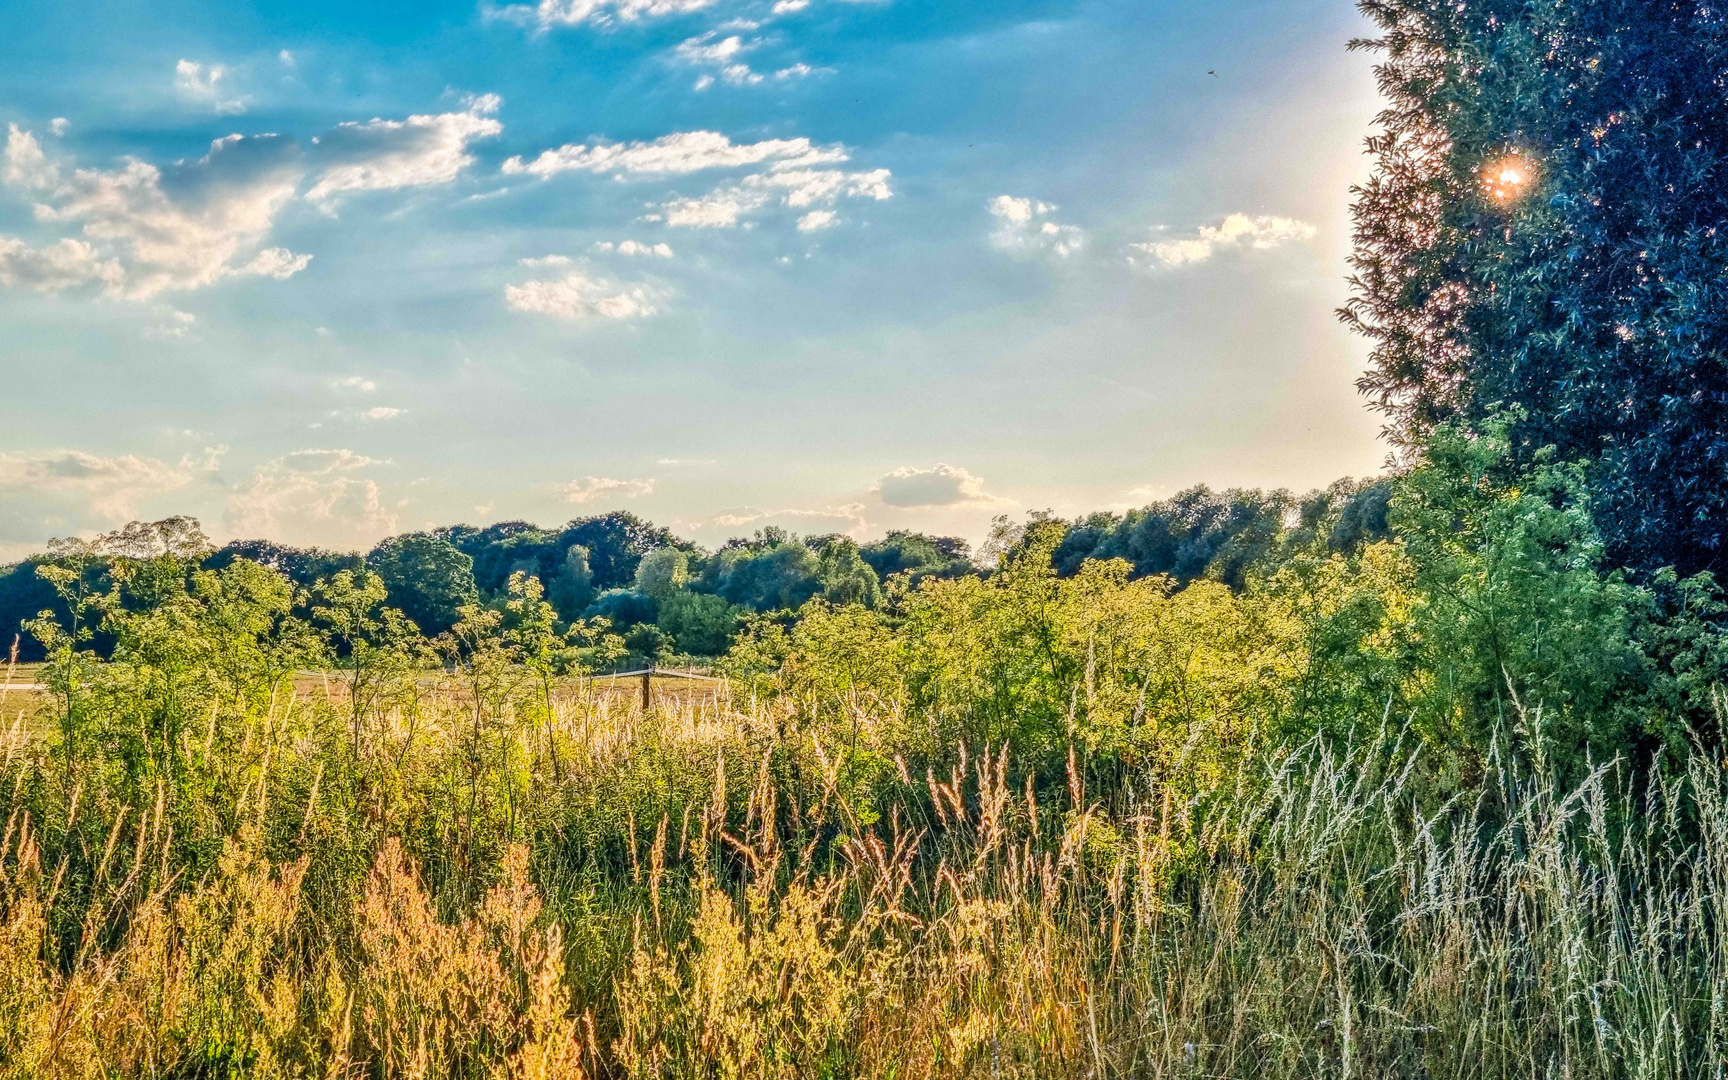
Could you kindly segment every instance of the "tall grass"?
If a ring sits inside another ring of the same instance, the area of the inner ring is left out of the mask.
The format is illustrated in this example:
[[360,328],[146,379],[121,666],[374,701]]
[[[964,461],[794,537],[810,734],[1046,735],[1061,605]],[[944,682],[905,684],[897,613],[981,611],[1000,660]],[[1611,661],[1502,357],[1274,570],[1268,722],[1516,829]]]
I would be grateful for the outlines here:
[[[1728,1048],[1728,780],[1701,754],[1667,775],[1641,776],[1634,761],[1600,763],[1577,785],[1560,787],[1541,757],[1497,748],[1475,786],[1436,801],[1417,752],[1389,734],[1348,746],[1320,739],[1245,755],[1212,791],[1184,797],[1152,772],[1091,792],[1082,760],[1051,776],[1020,768],[1011,746],[950,746],[921,769],[870,735],[905,723],[855,699],[842,723],[823,723],[786,698],[662,699],[646,712],[631,698],[566,692],[546,704],[506,678],[488,687],[460,679],[383,698],[357,728],[341,687],[277,698],[229,728],[181,729],[181,772],[128,787],[115,763],[92,757],[75,769],[20,723],[0,743],[9,808],[0,842],[0,1077],[525,1077],[1718,1077]],[[1543,746],[1534,709],[1517,746]]]

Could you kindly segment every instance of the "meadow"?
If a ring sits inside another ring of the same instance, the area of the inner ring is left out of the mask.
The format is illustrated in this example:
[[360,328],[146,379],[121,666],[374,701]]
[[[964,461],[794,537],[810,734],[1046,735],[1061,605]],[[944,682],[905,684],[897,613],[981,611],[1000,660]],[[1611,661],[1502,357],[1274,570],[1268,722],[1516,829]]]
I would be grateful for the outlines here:
[[[1242,587],[1130,575],[1126,562],[1090,560],[1065,577],[1052,564],[1067,529],[1035,519],[991,574],[894,582],[881,609],[811,600],[796,615],[751,621],[699,694],[575,679],[595,627],[562,627],[533,578],[517,574],[502,605],[468,604],[449,636],[428,643],[360,573],[299,593],[281,574],[242,560],[212,571],[176,554],[92,564],[58,579],[72,611],[100,620],[116,644],[106,658],[80,647],[75,629],[35,624],[50,651],[34,721],[15,713],[0,762],[9,807],[0,847],[0,1075],[23,1077],[1717,1076],[1727,1049],[1728,782],[1704,728],[1723,703],[1713,684],[1695,699],[1655,664],[1659,643],[1627,617],[1638,595],[1562,539],[1575,513],[1521,487],[1488,493],[1478,535],[1423,530],[1424,473],[1398,497],[1403,538],[1336,554],[1293,532],[1281,562]],[[1630,650],[1651,661],[1636,693],[1614,657]],[[1645,734],[1627,737],[1630,701]]]

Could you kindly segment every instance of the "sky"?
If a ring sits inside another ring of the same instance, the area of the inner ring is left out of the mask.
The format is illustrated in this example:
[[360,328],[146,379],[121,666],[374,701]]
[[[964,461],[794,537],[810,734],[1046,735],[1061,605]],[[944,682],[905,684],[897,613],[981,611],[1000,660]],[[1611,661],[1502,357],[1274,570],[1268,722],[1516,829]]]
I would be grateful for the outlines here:
[[0,2],[0,362],[6,374],[0,443],[0,558],[170,513],[194,514],[211,534],[352,549],[430,525],[525,519],[545,524],[625,508],[708,545],[767,526],[869,539],[898,528],[982,538],[995,515],[1128,509],[1193,485],[1309,488],[1381,468],[1380,422],[1352,388],[1367,352],[1334,318],[1348,294],[1349,187],[1369,172],[1361,146],[1378,108],[1368,56],[1344,47],[1368,29],[1348,0],[589,0],[258,3],[198,0],[50,5]]

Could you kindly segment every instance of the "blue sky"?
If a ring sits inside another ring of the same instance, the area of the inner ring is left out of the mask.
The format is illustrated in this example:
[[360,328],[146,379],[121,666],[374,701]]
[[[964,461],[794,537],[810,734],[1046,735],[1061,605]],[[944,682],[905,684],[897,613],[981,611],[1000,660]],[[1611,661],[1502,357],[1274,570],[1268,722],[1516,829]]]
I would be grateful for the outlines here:
[[1351,384],[1365,352],[1332,318],[1345,296],[1349,186],[1367,173],[1360,147],[1377,107],[1367,58],[1343,47],[1366,28],[1347,0],[1261,2],[794,0],[552,0],[524,3],[170,3],[4,5],[0,53],[0,320],[8,421],[0,438],[0,554],[20,555],[50,538],[178,512],[197,514],[212,533],[351,547],[431,523],[566,519],[626,507],[709,544],[768,525],[865,537],[910,527],[981,537],[994,514],[1124,508],[1196,484],[1307,487],[1376,470],[1386,451]]

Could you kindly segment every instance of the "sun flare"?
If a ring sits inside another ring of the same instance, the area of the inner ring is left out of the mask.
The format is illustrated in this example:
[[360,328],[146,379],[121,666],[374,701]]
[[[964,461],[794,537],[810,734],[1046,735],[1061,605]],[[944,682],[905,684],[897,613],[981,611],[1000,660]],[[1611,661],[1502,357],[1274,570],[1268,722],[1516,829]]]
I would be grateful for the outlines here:
[[1535,169],[1531,163],[1516,153],[1511,153],[1492,162],[1483,169],[1483,181],[1488,194],[1498,202],[1509,202],[1521,197],[1529,190],[1535,175]]

